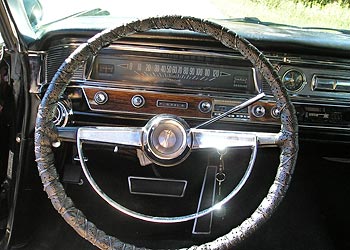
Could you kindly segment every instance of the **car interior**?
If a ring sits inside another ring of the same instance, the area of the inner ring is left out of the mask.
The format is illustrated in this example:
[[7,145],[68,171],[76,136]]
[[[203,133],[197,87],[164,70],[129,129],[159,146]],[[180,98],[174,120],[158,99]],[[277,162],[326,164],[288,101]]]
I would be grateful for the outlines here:
[[2,1],[0,5],[0,127],[0,249],[46,250],[77,249],[248,249],[328,250],[350,249],[349,231],[350,217],[348,213],[350,164],[349,148],[350,136],[350,31],[309,29],[274,25],[249,17],[235,20],[223,19],[210,19],[173,15],[136,19],[110,18],[107,10],[95,9],[79,13],[45,25],[37,33],[29,29],[41,20],[35,11],[42,9],[39,1]]

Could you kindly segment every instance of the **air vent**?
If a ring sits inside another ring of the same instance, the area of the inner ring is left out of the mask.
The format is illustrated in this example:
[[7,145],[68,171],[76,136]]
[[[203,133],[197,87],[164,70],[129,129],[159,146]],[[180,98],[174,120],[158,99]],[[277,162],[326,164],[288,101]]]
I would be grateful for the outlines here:
[[272,92],[270,86],[264,78],[261,79],[262,83],[262,88],[263,92],[267,95],[272,95]]
[[[46,59],[46,82],[50,82],[57,70],[68,56],[78,47],[75,45],[66,45],[68,46],[58,47],[52,48],[48,51]],[[84,72],[84,68],[82,65],[75,73],[72,79],[80,80],[85,79]]]
[[319,76],[315,75],[312,80],[312,89],[315,91],[324,91],[339,92],[343,92],[350,93],[350,79],[346,79],[334,77],[324,76]]

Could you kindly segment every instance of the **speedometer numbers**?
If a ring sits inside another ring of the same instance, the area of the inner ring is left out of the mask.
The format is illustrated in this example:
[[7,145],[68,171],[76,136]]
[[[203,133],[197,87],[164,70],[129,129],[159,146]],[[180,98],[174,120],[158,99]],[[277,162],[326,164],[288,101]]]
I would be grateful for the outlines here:
[[306,78],[304,74],[300,71],[295,69],[290,69],[284,73],[282,77],[282,81],[284,84],[287,90],[291,91],[292,92],[297,92],[301,90],[302,90],[306,83]]

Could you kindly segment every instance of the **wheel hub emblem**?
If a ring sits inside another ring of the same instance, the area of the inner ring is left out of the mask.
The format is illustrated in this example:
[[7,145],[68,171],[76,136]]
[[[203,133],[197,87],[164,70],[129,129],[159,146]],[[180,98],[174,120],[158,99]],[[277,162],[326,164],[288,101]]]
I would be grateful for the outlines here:
[[171,130],[169,129],[164,129],[159,135],[158,140],[160,145],[165,148],[169,148],[173,147],[176,143],[177,140],[176,137],[175,133]]
[[144,151],[146,155],[150,160],[159,165],[166,166],[172,166],[176,165],[186,159],[189,154],[192,142],[192,138],[188,132],[189,128],[188,124],[180,118],[173,115],[165,115],[160,115],[153,118],[146,124],[144,133],[143,138]]

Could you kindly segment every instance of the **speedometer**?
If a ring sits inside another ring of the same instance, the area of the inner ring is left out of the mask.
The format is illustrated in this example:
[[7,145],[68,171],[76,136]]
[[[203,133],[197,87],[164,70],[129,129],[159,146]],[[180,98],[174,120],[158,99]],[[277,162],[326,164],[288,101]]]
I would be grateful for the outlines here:
[[252,67],[239,65],[228,64],[224,61],[215,62],[212,58],[178,55],[174,59],[164,58],[158,54],[144,54],[131,56],[131,54],[125,55],[121,53],[117,55],[117,50],[107,50],[94,58],[91,74],[88,79],[100,81],[107,81],[112,84],[136,85],[147,86],[153,88],[165,88],[188,89],[207,90],[243,93],[252,93],[255,91],[254,86],[254,71]]
[[288,90],[294,92],[300,91],[305,85],[306,83],[306,78],[304,74],[300,71],[298,70],[293,69],[286,71],[282,77],[282,81],[287,89]]

